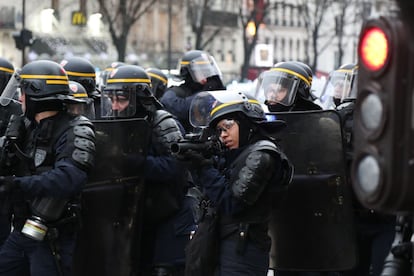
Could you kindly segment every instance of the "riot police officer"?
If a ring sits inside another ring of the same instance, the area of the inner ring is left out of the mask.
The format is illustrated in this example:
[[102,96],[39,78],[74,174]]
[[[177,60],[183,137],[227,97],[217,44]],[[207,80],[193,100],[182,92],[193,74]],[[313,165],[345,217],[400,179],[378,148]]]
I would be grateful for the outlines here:
[[94,109],[96,113],[94,118],[100,118],[101,110],[101,98],[100,93],[97,87],[96,80],[96,73],[95,68],[91,62],[84,58],[80,57],[73,57],[62,60],[60,63],[66,71],[70,81],[75,81],[83,86],[87,93],[87,96],[93,100],[94,105]]
[[[365,208],[353,194],[353,203],[357,242],[358,258],[356,267],[353,270],[344,272],[343,275],[360,275],[365,276],[371,275],[376,276],[380,275],[383,267],[384,261],[390,249],[394,239],[396,218],[392,215],[383,214],[376,211]],[[321,95],[321,101],[324,107],[334,109],[340,114],[345,147],[347,171],[349,180],[351,179],[350,172],[353,159],[353,115],[357,93],[358,64],[342,64],[339,68],[330,73],[328,80]]]
[[225,90],[221,77],[221,72],[212,56],[203,51],[197,50],[192,50],[185,53],[181,59],[179,65],[179,76],[184,82],[178,86],[173,86],[167,89],[160,100],[167,110],[177,118],[185,128],[186,132],[192,131],[192,127],[189,121],[188,114],[190,105],[194,95],[201,91],[220,90]]
[[[3,136],[9,121],[11,115],[14,114],[18,115],[22,113],[20,104],[14,99],[9,98],[9,92],[8,90],[2,97],[0,103],[0,136]],[[6,198],[2,197],[0,207],[0,248],[3,243],[9,234],[11,229],[9,203],[11,202]],[[9,61],[5,59],[0,57],[0,93],[3,94],[3,92],[13,75],[15,70],[13,65]],[[14,95],[16,91],[12,91],[16,88],[12,83],[9,87],[11,91],[10,90],[10,94]],[[2,167],[2,175],[8,174],[7,168]],[[13,79],[12,82],[16,82],[18,81]]]
[[[192,165],[199,175],[199,183],[210,204],[202,216],[198,228],[187,252],[188,262],[186,266],[187,275],[213,275],[206,272],[216,269],[217,275],[267,275],[269,260],[270,239],[267,233],[271,207],[270,201],[275,192],[291,181],[292,169],[289,161],[270,135],[275,133],[286,125],[281,121],[266,122],[265,113],[257,100],[238,91],[212,91],[199,93],[195,98],[191,107],[190,120],[197,127],[207,127],[216,134],[211,138],[218,137],[224,146],[224,162],[209,162],[197,152],[189,151],[183,155],[188,158]],[[207,240],[199,239],[201,233],[209,231],[214,226],[219,227],[215,240]],[[213,252],[212,257],[206,264],[204,258],[211,252],[200,253],[216,240],[218,244],[218,252]],[[210,224],[210,217],[217,218],[216,224]]]
[[[68,77],[64,69],[58,64],[52,61],[38,60],[25,65],[20,73],[21,102],[25,117],[15,117],[10,123],[5,136],[10,139],[10,152],[16,151],[14,176],[0,177],[0,192],[14,194],[13,209],[13,230],[0,251],[0,275],[26,275],[21,272],[21,267],[29,267],[31,276],[43,275],[71,275],[73,249],[76,237],[78,200],[82,187],[86,183],[88,174],[94,163],[95,145],[94,127],[86,117],[72,115],[66,112],[64,103],[69,97]],[[28,118],[29,124],[24,123],[23,118]]]
[[[190,200],[185,197],[188,186],[188,173],[183,165],[170,155],[170,145],[182,139],[183,130],[171,114],[163,110],[162,106],[151,92],[151,81],[148,75],[142,67],[134,65],[125,65],[113,70],[108,77],[106,86],[103,92],[103,97],[107,97],[111,102],[111,110],[105,112],[108,118],[147,118],[152,130],[148,154],[144,162],[145,180],[145,196],[144,219],[141,250],[141,258],[140,262],[145,275],[182,275],[184,267],[184,248],[189,239],[189,235],[195,228],[190,206]],[[131,155],[127,157],[128,166],[135,170],[142,169],[142,160],[136,160],[143,157],[136,155]]]
[[156,68],[149,68],[145,70],[151,79],[152,89],[154,95],[157,99],[161,99],[161,98],[164,94],[168,86],[168,79],[167,75],[163,73],[160,69]]
[[[274,65],[271,69],[262,73],[259,78],[256,91],[256,97],[260,99],[268,108],[272,112],[278,117],[278,112],[289,113],[293,111],[303,111],[303,117],[306,117],[306,111],[312,111],[323,110],[320,106],[314,102],[316,98],[311,92],[312,78],[312,71],[306,64],[295,61],[285,61]],[[295,275],[300,276],[310,275],[314,276],[319,275],[334,275],[335,272],[325,272],[323,273],[315,271],[313,272],[303,268],[297,269],[293,267],[294,265],[290,264],[292,272],[284,269],[278,268],[276,263],[275,275],[282,276],[291,276]],[[304,190],[302,184],[293,183],[295,186],[295,192],[299,193]],[[337,143],[341,145],[343,141],[333,141],[333,145]],[[285,211],[287,204],[283,203],[281,208]],[[279,200],[285,203],[284,196],[280,196]],[[285,252],[277,252],[278,255],[288,254]],[[305,130],[301,129],[304,135],[308,135]],[[285,147],[290,142],[285,140]],[[341,160],[342,156],[338,156],[338,159]],[[294,195],[293,191],[288,194]],[[297,261],[301,264],[301,259]],[[293,163],[296,166],[301,165]],[[279,214],[276,211],[276,216]],[[304,244],[304,247],[309,246]],[[284,229],[282,231],[289,231]],[[285,262],[283,265],[286,266]]]

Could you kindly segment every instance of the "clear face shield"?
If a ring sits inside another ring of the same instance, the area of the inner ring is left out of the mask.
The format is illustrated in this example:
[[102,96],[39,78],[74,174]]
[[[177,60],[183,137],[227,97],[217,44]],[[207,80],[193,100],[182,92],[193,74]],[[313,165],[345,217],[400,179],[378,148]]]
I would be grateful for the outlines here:
[[134,87],[130,87],[122,89],[104,89],[102,93],[101,102],[101,118],[127,118],[133,117],[136,113],[136,91],[132,89]]
[[273,105],[280,104],[284,106],[291,106],[294,102],[298,87],[299,81],[297,78],[293,77],[287,73],[278,71],[274,71],[270,70],[262,73],[259,78],[256,88],[255,97],[262,103],[269,105]]
[[341,103],[346,99],[356,98],[357,86],[357,74],[353,74],[353,70],[338,70],[331,73],[325,85],[320,97],[320,101],[323,109],[335,109],[335,107]]
[[66,104],[68,112],[75,115],[82,115],[86,117],[91,120],[95,120],[95,111],[93,99],[89,98],[84,98],[82,99],[78,99],[71,101]]
[[212,56],[204,54],[199,57],[195,59],[194,59],[188,64],[189,68],[189,71],[193,80],[198,83],[204,84],[205,83],[207,78],[210,77],[214,76],[218,76],[221,78],[222,75],[220,70],[215,60]]
[[1,106],[7,106],[11,102],[19,103],[20,105],[19,99],[21,94],[20,83],[20,77],[18,72],[14,72],[12,76],[8,82],[0,97],[0,102]]
[[191,105],[190,104],[189,117],[190,123],[195,127],[204,128],[208,127],[211,120],[211,114],[213,114],[220,111],[220,109],[236,103],[242,103],[246,101],[241,95],[232,91],[228,91],[219,90],[215,91],[207,91],[198,93],[193,99]]

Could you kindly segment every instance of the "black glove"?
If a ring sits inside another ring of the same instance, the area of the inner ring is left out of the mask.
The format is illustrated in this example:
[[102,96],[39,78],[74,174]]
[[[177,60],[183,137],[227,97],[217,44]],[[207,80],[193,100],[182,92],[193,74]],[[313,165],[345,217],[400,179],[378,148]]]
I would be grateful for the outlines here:
[[202,153],[188,149],[190,150],[186,150],[184,153],[178,154],[176,155],[178,160],[182,161],[186,163],[189,169],[200,169],[202,168],[213,164],[213,162],[212,158],[206,158]]
[[18,185],[14,183],[14,177],[12,176],[0,176],[0,194],[4,194],[12,192],[17,186]]

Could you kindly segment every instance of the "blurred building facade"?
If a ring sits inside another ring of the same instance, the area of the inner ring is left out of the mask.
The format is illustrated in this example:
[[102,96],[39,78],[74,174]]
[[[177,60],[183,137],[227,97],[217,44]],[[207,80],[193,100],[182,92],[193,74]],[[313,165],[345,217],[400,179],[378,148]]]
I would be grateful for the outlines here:
[[[102,16],[97,1],[74,0],[53,0],[49,1],[31,0],[22,0],[14,2],[6,0],[0,0],[0,56],[10,59],[17,66],[21,66],[22,54],[15,46],[13,35],[25,27],[33,32],[34,43],[26,52],[26,61],[42,58],[52,59],[58,61],[72,55],[84,56],[100,68],[118,59],[105,20]],[[193,49],[196,37],[190,24],[194,21],[194,14],[189,11],[190,4],[196,3],[201,11],[203,0],[158,0],[154,6],[133,26],[129,34],[125,62],[147,66],[155,66],[166,70],[170,59],[170,67],[175,66],[179,58],[185,51]],[[251,56],[250,64],[252,68],[267,68],[277,62],[292,59],[307,62],[312,61],[312,53],[308,50],[312,42],[309,32],[309,23],[303,15],[299,0],[271,0],[264,22],[259,27],[259,34],[257,44]],[[252,0],[210,0],[205,21],[203,38],[207,40],[214,35],[204,49],[213,55],[222,71],[226,82],[238,78],[244,55],[242,26],[238,11],[247,12]],[[347,21],[343,36],[343,63],[357,62],[356,50],[359,32],[363,19],[370,15],[390,12],[390,0],[343,0],[351,3],[346,15]],[[335,28],[337,18],[340,14],[340,7],[333,5],[323,16],[319,34],[318,47],[321,51],[317,61],[317,71],[324,74],[338,67],[338,38],[332,28]],[[25,20],[23,20],[23,3],[25,3]]]

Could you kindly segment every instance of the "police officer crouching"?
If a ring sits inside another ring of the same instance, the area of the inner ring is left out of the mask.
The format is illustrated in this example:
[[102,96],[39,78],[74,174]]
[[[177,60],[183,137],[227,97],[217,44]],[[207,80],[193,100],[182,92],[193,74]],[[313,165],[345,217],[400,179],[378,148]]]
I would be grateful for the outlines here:
[[[93,125],[86,117],[72,115],[66,112],[65,103],[69,98],[68,78],[64,69],[58,64],[51,61],[41,60],[31,62],[23,67],[20,73],[21,100],[24,117],[13,117],[4,136],[10,140],[10,152],[14,152],[15,169],[12,176],[0,177],[0,192],[14,195],[13,210],[13,229],[0,252],[0,275],[29,275],[34,276],[57,275],[70,275],[78,221],[79,203],[78,199],[83,186],[87,181],[88,173],[94,164],[95,144],[95,137]],[[29,267],[30,272],[21,271],[22,267]]]
[[[213,91],[198,93],[191,105],[190,120],[195,127],[207,127],[215,133],[210,139],[218,138],[224,146],[224,162],[210,162],[204,155],[197,152],[187,151],[182,158],[188,158],[193,169],[198,172],[200,186],[207,200],[206,212],[201,216],[199,226],[187,249],[186,276],[199,275],[223,275],[267,275],[269,264],[270,237],[268,235],[268,226],[271,210],[271,202],[274,194],[291,181],[292,173],[292,167],[288,159],[270,135],[283,128],[285,124],[281,121],[268,122],[265,117],[265,113],[257,100],[238,91]],[[204,250],[216,242],[218,247]]]

